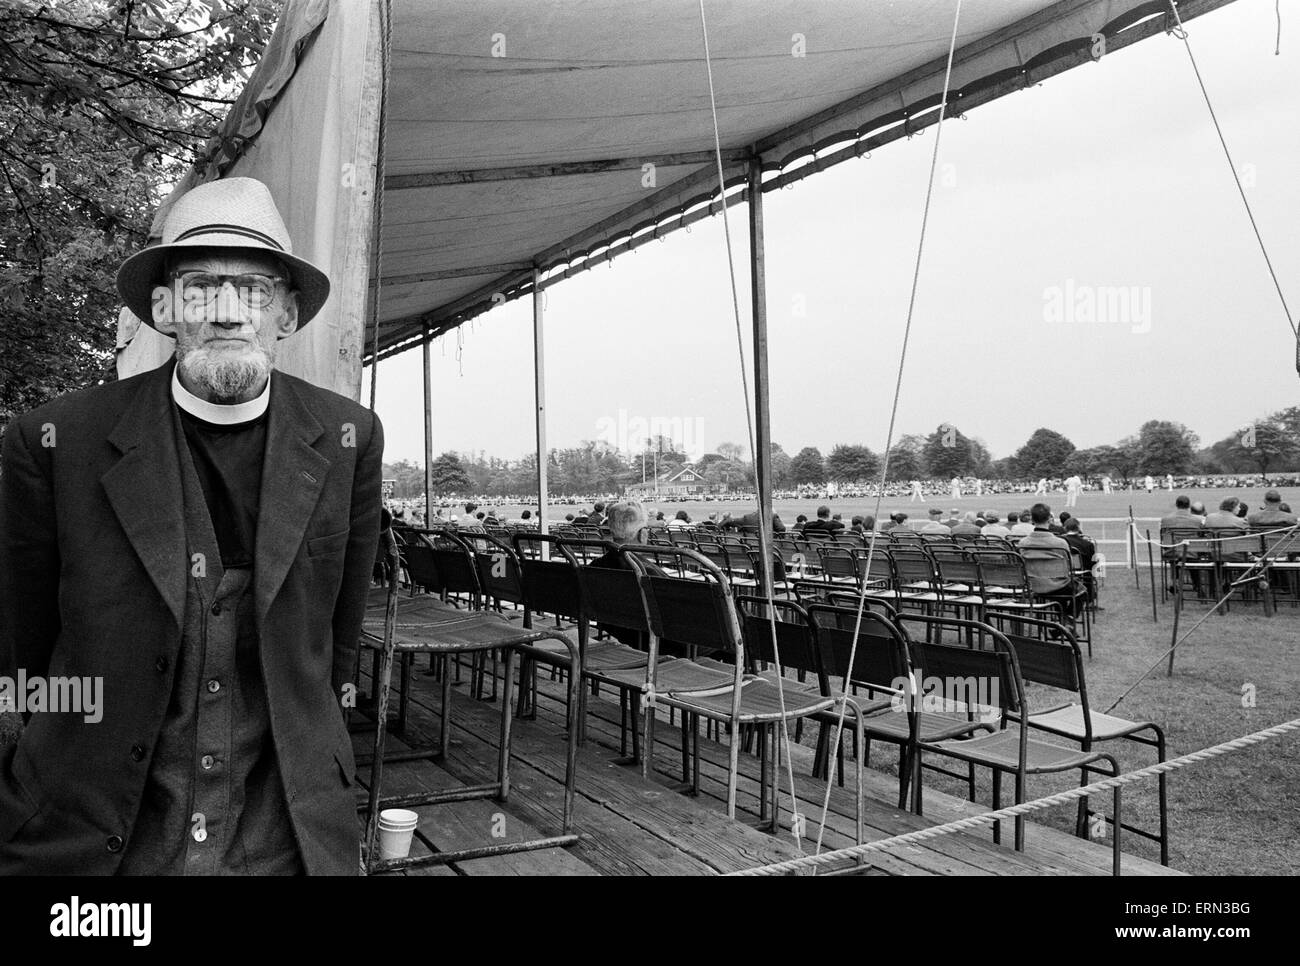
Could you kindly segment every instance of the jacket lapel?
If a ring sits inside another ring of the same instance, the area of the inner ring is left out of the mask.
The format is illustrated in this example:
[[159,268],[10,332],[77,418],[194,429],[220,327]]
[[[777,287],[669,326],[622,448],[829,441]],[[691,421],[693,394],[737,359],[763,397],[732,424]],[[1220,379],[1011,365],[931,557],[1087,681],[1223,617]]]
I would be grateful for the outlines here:
[[100,478],[105,492],[130,543],[174,617],[178,628],[182,625],[185,599],[185,583],[189,568],[186,552],[180,470],[170,415],[170,385],[174,359],[146,376],[108,440],[124,455]]
[[255,601],[258,620],[264,619],[298,553],[309,521],[317,505],[331,461],[312,446],[324,433],[324,429],[299,396],[293,384],[279,373],[273,372],[255,551]]

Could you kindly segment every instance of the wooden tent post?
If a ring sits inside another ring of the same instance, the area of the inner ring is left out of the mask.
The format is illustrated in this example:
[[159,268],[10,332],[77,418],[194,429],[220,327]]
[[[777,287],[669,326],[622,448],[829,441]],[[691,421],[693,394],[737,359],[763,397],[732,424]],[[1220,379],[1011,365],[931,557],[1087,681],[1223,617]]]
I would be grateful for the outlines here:
[[431,349],[431,332],[427,323],[424,329],[424,339],[422,344],[423,364],[424,428],[425,471],[424,475],[425,491],[425,528],[431,527],[433,518],[431,505],[433,446],[432,421]]
[[[549,532],[547,515],[548,501],[546,425],[545,402],[545,379],[543,319],[544,293],[541,288],[541,272],[534,267],[533,276],[533,301],[535,381],[535,407],[537,462],[537,480],[539,504],[539,532],[545,534]],[[543,543],[543,553],[548,549]]]
[[770,409],[763,217],[761,173],[761,159],[754,158],[749,162],[748,177],[753,343],[755,427],[754,451],[756,483],[758,493],[760,545],[765,556],[763,570],[765,591],[770,598],[771,566],[768,557],[768,541],[760,535],[771,532],[772,519]]

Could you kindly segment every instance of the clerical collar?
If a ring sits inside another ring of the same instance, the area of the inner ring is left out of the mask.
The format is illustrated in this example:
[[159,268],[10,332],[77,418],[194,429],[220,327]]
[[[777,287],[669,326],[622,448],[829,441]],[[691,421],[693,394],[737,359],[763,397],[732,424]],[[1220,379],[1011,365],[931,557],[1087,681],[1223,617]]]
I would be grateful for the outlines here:
[[180,381],[176,370],[173,369],[172,395],[175,402],[183,411],[207,423],[218,425],[233,425],[249,422],[262,416],[268,408],[271,382],[269,377],[262,392],[252,400],[235,404],[221,404],[213,403],[196,396],[185,388]]

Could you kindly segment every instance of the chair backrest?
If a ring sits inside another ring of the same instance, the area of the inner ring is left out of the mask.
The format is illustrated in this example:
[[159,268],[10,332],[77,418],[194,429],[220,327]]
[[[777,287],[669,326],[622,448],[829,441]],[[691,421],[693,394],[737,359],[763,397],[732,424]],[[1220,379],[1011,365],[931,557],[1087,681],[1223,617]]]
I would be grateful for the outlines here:
[[674,545],[694,547],[696,543],[694,531],[687,529],[669,529],[664,532],[666,532],[669,542]]
[[[619,551],[636,570],[642,591],[649,628],[657,638],[691,646],[701,651],[722,651],[742,666],[744,647],[739,622],[727,577],[711,560],[696,551],[683,547],[666,548],[647,545],[624,545]],[[693,577],[677,576],[689,572]]]
[[826,674],[866,687],[873,691],[896,692],[900,683],[911,673],[907,638],[898,624],[872,611],[863,611],[855,650],[853,631],[858,619],[857,609],[829,604],[811,604],[806,611],[817,630],[816,640]]
[[[560,547],[561,538],[550,535],[516,532],[511,539],[520,563],[522,583],[525,604],[532,611],[580,621],[583,614],[581,593],[575,566]],[[543,547],[549,548],[549,559],[543,559],[540,552]],[[524,548],[530,548],[532,552],[527,554]]]
[[936,578],[933,561],[927,550],[922,546],[916,547],[896,547],[892,549],[891,554],[893,561],[895,578],[900,588],[907,584],[923,583],[932,587]]
[[1004,627],[1001,632],[1015,650],[1023,682],[1037,684],[1078,695],[1084,712],[1084,724],[1091,735],[1083,660],[1077,638],[1068,627],[1055,622],[1017,615],[1014,621],[1009,622],[1011,631]]
[[1216,559],[1236,561],[1244,559],[1247,554],[1260,555],[1264,549],[1263,537],[1243,529],[1233,528],[1221,528],[1206,531],[1218,538],[1214,544]]
[[978,567],[981,586],[987,591],[996,591],[1000,594],[1010,593],[1014,596],[1027,598],[1030,592],[1029,583],[1024,560],[1016,550],[983,549],[975,547],[970,552]]
[[1270,529],[1260,534],[1263,541],[1264,555],[1273,560],[1286,559],[1300,553],[1300,529],[1288,529]]
[[[940,690],[945,700],[957,700],[972,717],[977,707],[996,708],[1005,722],[1007,712],[1021,712],[1025,707],[1025,691],[1016,651],[1003,633],[990,625],[981,622],[948,617],[933,617],[909,613],[900,615],[899,624],[908,629],[913,666],[921,678],[922,695]],[[991,642],[991,647],[970,647],[963,644],[941,644],[946,629],[957,639],[978,637],[981,642]],[[913,629],[912,625],[925,626],[925,632]],[[1021,729],[1022,756],[1025,730]]]
[[735,601],[740,618],[747,660],[752,665],[760,661],[778,665],[782,668],[810,673],[816,676],[820,693],[828,696],[831,692],[816,639],[816,628],[804,607],[787,600],[771,600],[759,596],[737,595]]
[[[407,569],[411,582],[414,586],[423,588],[430,593],[441,593],[442,584],[437,572],[433,548],[426,543],[419,543],[399,547],[401,558]],[[381,552],[383,547],[381,542]]]
[[[1195,559],[1212,556],[1214,552],[1214,542],[1206,538],[1200,527],[1194,528],[1173,528],[1163,531],[1162,543],[1181,545],[1181,552],[1187,558]],[[1176,546],[1174,553],[1180,552]]]
[[[592,549],[592,542],[567,539],[559,542],[559,549],[573,569],[578,585],[581,605],[585,620],[644,633],[650,632],[636,572],[619,556],[622,566],[614,567],[594,564],[592,554],[580,551]],[[602,541],[595,544],[602,552],[597,558],[608,552],[617,553],[619,548],[612,541]]]
[[865,559],[859,559],[859,551],[852,548],[840,546],[822,546],[818,548],[819,559],[823,575],[827,578],[850,578],[856,583],[860,584],[865,566]]
[[[436,584],[428,588],[436,592],[479,594],[480,590],[473,555],[460,536],[448,530],[422,530],[417,532],[431,552]],[[419,547],[409,547],[413,558]]]
[[468,533],[460,535],[461,542],[467,546],[472,553],[481,592],[487,597],[502,601],[519,604],[525,604],[522,581],[522,570],[519,558],[514,550],[491,533]]
[[[831,589],[826,591],[823,596],[824,602],[836,607],[850,608],[855,614],[858,608],[859,596],[857,592]],[[874,597],[865,597],[863,601],[864,609],[878,614],[888,620],[895,621],[897,617],[897,608],[882,599]]]
[[929,548],[939,581],[943,584],[963,584],[969,586],[974,591],[980,587],[980,575],[978,566],[970,554],[960,547],[936,546]]

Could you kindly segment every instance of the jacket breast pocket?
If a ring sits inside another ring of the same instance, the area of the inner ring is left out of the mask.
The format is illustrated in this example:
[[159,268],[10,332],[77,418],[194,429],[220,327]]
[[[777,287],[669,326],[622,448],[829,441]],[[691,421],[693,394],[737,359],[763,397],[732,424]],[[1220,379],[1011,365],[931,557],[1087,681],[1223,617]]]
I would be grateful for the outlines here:
[[338,532],[314,538],[307,542],[307,553],[309,557],[326,557],[342,553],[346,548],[350,532],[349,528]]

